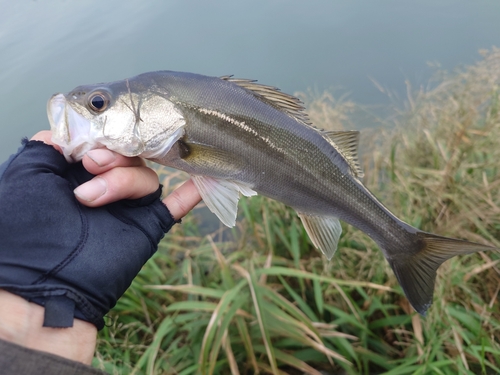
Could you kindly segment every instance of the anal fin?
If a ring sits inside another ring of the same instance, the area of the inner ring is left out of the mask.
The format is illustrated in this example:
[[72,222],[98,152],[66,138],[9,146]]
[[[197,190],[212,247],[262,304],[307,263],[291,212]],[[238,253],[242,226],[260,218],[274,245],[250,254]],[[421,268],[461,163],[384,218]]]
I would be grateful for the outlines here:
[[315,247],[319,249],[330,261],[337,249],[338,243],[342,232],[342,228],[338,218],[331,216],[321,216],[311,215],[299,212],[298,215],[300,218],[308,235]]

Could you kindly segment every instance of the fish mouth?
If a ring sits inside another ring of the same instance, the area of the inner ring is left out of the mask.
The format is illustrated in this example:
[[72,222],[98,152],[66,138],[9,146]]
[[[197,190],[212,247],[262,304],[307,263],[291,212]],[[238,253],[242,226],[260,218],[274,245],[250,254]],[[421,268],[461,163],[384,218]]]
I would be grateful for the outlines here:
[[86,152],[96,147],[95,141],[91,137],[92,122],[87,119],[75,111],[67,102],[65,95],[60,93],[52,96],[49,100],[47,106],[47,113],[52,133],[52,141],[61,148],[65,157],[68,162],[73,162],[80,161]]

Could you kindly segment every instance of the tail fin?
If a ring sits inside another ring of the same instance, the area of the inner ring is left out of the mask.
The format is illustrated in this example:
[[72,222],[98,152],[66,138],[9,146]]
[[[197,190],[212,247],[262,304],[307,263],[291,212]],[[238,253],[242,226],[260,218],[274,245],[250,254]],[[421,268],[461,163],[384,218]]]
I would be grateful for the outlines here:
[[436,272],[439,267],[442,263],[456,255],[467,254],[480,251],[493,250],[498,250],[497,248],[461,240],[443,237],[423,232],[416,232],[417,241],[420,245],[421,250],[405,257],[395,257],[388,260],[408,300],[415,310],[421,314],[424,315],[432,303]]

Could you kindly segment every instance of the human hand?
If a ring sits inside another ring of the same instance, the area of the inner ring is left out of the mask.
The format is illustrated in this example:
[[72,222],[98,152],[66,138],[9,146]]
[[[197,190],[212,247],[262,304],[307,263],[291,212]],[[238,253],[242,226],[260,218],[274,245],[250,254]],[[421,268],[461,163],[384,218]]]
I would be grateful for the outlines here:
[[[46,143],[49,147],[38,142],[30,143],[0,167],[0,338],[31,349],[48,352],[73,360],[89,364],[93,356],[96,339],[96,327],[102,325],[102,317],[125,290],[142,265],[155,250],[157,242],[171,225],[190,211],[201,199],[191,179],[162,200],[169,209],[171,216],[158,199],[158,177],[138,158],[127,158],[106,150],[95,150],[84,157],[82,165],[69,165],[57,151],[58,147],[51,142],[51,132],[45,131],[35,135],[32,139]],[[59,322],[57,313],[51,317],[43,306],[53,297],[62,297],[73,296],[67,299],[76,306],[75,310],[62,309],[64,318]],[[69,262],[65,261],[70,250],[75,250],[71,237],[85,235],[94,240],[86,242]],[[131,226],[119,221],[111,212],[120,211],[139,213],[129,221]],[[64,330],[42,327],[48,316],[49,323],[68,325],[73,322],[73,327]],[[83,230],[75,216],[87,217],[87,223],[94,223],[93,229]],[[99,231],[109,227],[105,222],[113,222],[112,231],[100,238]],[[78,311],[82,305],[95,312],[89,316]],[[132,237],[138,241],[125,241],[121,231],[129,232],[125,238]],[[152,242],[145,233],[150,233],[154,238]],[[135,203],[138,207],[128,207],[128,203]],[[73,312],[78,317],[73,321]],[[77,186],[74,196],[72,190]]]
[[[141,198],[156,191],[159,185],[157,174],[146,166],[143,159],[136,157],[126,157],[106,149],[91,150],[82,160],[83,165],[88,172],[97,176],[93,180],[80,185],[76,190],[75,194],[80,203],[89,207],[97,207],[123,199],[136,199]],[[163,199],[163,203],[167,206],[174,219],[178,221],[193,209],[201,200],[199,193],[191,179],[187,181]],[[52,131],[41,131],[30,139],[41,141],[53,147],[62,153],[59,146],[51,141]],[[94,183],[97,177],[101,178],[105,181],[98,181]],[[99,188],[104,185],[104,192]]]
[[37,133],[16,156],[0,169],[0,288],[8,291],[45,307],[45,326],[67,327],[73,323],[73,316],[89,322],[100,328],[104,326],[103,317],[126,290],[143,265],[156,250],[159,241],[172,225],[200,201],[200,196],[191,181],[185,184],[161,202],[158,177],[140,158],[127,158],[106,150],[93,150],[84,157],[83,163],[68,164],[60,153],[51,147],[50,132]]

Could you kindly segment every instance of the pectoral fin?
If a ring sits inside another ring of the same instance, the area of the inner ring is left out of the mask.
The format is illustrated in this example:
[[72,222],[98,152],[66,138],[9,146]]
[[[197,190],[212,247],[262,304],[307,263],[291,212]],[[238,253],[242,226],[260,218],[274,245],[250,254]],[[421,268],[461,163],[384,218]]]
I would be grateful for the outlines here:
[[252,196],[258,194],[247,185],[239,182],[229,180],[210,178],[212,177],[193,175],[192,179],[206,205],[226,226],[231,227],[235,225],[237,213],[237,207],[240,193],[245,196]]
[[333,256],[337,249],[338,243],[342,232],[342,228],[339,221],[336,217],[326,216],[318,216],[301,213],[298,214],[311,240],[316,248],[320,249],[329,261]]
[[215,172],[227,178],[241,172],[247,163],[242,159],[236,155],[213,147],[197,144],[187,142],[183,140],[178,141],[179,147],[179,153],[184,162],[197,170],[201,174],[209,174]]

